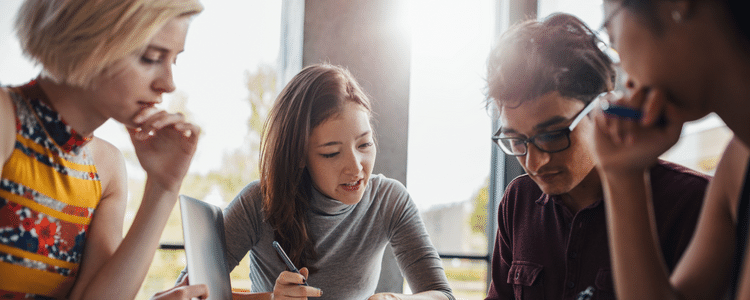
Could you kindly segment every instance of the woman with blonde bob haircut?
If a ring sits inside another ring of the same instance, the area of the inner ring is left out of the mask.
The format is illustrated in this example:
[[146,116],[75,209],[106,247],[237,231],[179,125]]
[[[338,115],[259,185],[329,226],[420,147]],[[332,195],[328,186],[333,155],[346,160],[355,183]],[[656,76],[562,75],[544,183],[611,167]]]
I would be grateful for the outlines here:
[[[40,76],[21,86],[0,87],[0,238],[0,298],[130,299],[134,298],[146,275],[168,217],[175,204],[181,184],[196,148],[200,129],[177,114],[168,113],[156,107],[164,93],[173,92],[172,65],[183,48],[191,16],[200,13],[204,7],[196,0],[27,0],[20,9],[16,21],[16,28],[24,53],[44,68]],[[141,206],[126,236],[122,235],[125,208],[127,200],[127,178],[123,156],[117,148],[92,134],[108,119],[114,119],[127,127],[137,156],[147,175]],[[205,285],[179,287],[161,294],[156,298],[208,296]]]

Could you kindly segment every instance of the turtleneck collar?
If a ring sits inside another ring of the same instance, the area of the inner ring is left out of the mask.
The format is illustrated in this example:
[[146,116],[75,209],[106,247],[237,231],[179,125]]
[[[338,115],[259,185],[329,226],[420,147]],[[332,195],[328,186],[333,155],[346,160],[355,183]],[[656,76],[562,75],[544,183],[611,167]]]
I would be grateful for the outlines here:
[[312,187],[312,198],[310,202],[310,206],[314,212],[321,215],[330,216],[334,216],[343,214],[349,212],[355,208],[359,203],[350,205],[345,204],[339,201],[328,197],[317,190],[316,188]]

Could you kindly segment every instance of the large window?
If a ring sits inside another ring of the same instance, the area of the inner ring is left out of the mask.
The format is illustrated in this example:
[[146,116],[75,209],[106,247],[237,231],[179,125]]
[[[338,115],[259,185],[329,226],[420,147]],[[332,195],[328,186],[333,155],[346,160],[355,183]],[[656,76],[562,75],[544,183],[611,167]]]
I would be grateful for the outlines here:
[[485,65],[494,32],[495,1],[478,1],[413,1],[409,16],[412,32],[412,55],[409,118],[409,132],[407,186],[419,208],[433,243],[444,258],[443,263],[456,297],[464,299],[482,299],[486,294],[487,259],[464,259],[460,257],[488,257],[488,241],[485,231],[488,221],[486,209],[491,143],[491,121],[484,109]]

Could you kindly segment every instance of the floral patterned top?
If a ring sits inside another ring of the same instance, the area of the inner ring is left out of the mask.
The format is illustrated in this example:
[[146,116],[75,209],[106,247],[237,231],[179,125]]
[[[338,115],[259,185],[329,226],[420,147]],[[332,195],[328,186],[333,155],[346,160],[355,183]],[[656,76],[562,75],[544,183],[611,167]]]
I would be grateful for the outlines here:
[[16,140],[14,150],[2,169],[0,177],[0,279],[0,299],[50,299],[67,297],[76,279],[84,248],[88,228],[102,194],[101,184],[89,150],[85,143],[91,139],[82,137],[63,121],[58,113],[45,104],[46,96],[35,80],[23,86],[10,89],[16,114]]

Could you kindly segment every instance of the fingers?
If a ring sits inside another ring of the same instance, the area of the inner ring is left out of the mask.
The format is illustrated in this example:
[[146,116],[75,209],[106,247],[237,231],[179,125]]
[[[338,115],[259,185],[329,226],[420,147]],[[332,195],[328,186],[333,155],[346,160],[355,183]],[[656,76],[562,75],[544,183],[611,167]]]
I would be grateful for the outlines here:
[[[291,285],[291,284],[298,285],[304,284],[306,282],[306,278],[304,275],[292,272],[286,271],[285,271],[281,273],[277,279],[276,284]],[[307,269],[303,267],[303,270],[307,271]],[[299,271],[302,272],[302,270]]]
[[188,275],[186,272],[185,274],[178,283],[178,284],[175,285],[175,287],[181,286],[185,286],[189,285],[189,282]]
[[655,89],[648,93],[642,106],[643,116],[640,123],[644,126],[653,126],[657,124],[658,120],[664,116],[664,111],[667,104],[667,99],[666,95],[663,91],[659,89]]
[[149,107],[141,111],[133,118],[133,122],[137,124],[136,128],[130,130],[134,138],[140,140],[145,140],[154,135],[160,130],[171,126],[176,130],[180,132],[183,137],[188,138],[198,136],[199,128],[192,124],[186,122],[184,115],[180,113],[169,113],[161,109],[154,107]]
[[323,293],[320,289],[311,286],[301,285],[306,281],[306,277],[309,273],[306,267],[300,270],[300,274],[287,271],[282,272],[277,279],[273,294],[275,300],[286,299],[304,299],[308,297],[321,297]]

